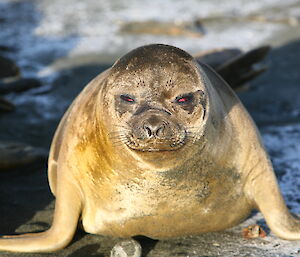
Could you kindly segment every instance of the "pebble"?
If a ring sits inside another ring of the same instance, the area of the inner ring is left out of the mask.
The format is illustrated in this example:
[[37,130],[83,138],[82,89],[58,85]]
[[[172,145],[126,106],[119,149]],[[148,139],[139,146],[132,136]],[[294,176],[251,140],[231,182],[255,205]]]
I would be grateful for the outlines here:
[[142,251],[140,244],[136,241],[132,239],[131,240],[127,240],[120,242],[115,245],[111,251],[110,257],[141,257]]

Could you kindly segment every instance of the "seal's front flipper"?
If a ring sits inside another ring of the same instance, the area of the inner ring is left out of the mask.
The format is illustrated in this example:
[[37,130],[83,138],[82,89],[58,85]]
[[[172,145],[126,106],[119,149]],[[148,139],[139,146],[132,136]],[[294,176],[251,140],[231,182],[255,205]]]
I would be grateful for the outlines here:
[[81,201],[78,192],[74,186],[66,183],[62,188],[58,187],[57,198],[55,206],[55,210],[53,223],[50,229],[44,232],[12,236],[5,236],[0,239],[0,251],[27,252],[46,252],[55,251],[63,248],[71,241],[76,230],[81,208]]
[[248,182],[247,186],[250,196],[255,203],[258,208],[263,214],[270,229],[279,237],[283,239],[290,240],[300,240],[300,219],[292,215],[288,210],[282,196],[274,174],[272,168],[268,168],[265,172],[258,172],[257,175],[252,176]]

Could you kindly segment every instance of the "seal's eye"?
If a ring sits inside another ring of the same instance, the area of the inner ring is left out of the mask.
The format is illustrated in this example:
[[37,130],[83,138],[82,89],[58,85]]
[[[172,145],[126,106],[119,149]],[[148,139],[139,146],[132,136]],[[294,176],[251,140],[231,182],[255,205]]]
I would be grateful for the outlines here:
[[135,102],[134,98],[128,95],[120,95],[120,99],[125,102],[130,103],[134,103]]
[[185,94],[187,95],[183,95],[176,97],[176,100],[175,98],[176,103],[181,104],[187,104],[192,102],[193,100],[193,95],[191,94]]

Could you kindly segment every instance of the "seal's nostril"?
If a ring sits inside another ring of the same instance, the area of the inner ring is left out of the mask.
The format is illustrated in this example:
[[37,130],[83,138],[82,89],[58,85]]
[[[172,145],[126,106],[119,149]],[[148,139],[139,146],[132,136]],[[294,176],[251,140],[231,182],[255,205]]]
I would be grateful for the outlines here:
[[156,133],[156,136],[160,137],[163,133],[164,127],[165,126],[162,126],[157,129],[155,135]]
[[164,127],[165,126],[154,126],[148,125],[150,126],[145,125],[144,128],[145,131],[148,137],[153,137],[151,136],[157,137],[161,137],[163,135]]
[[144,135],[149,138],[163,138],[165,132],[166,126],[166,121],[165,121],[159,117],[154,115],[153,115],[148,118],[148,119],[144,121],[142,127]]
[[144,128],[146,131],[149,137],[151,137],[152,133],[151,129],[149,127],[145,126]]

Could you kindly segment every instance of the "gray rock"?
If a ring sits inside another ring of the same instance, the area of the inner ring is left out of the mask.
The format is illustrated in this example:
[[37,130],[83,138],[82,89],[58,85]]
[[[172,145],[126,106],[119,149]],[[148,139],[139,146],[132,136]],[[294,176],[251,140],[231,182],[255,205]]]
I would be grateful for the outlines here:
[[47,153],[44,149],[36,148],[26,144],[10,142],[0,142],[0,171],[6,171],[14,169],[21,169],[27,166],[38,163],[45,163],[47,157]]
[[15,110],[15,105],[7,100],[1,97],[0,98],[0,113],[10,112]]
[[17,80],[9,82],[0,82],[0,94],[5,94],[13,92],[21,92],[34,88],[40,87],[42,84],[40,81],[34,78],[22,78]]
[[0,78],[14,77],[15,76],[19,75],[19,69],[15,63],[15,62],[8,58],[3,56],[0,56]]
[[201,53],[196,56],[196,60],[200,62],[204,62],[216,70],[223,78],[234,90],[238,90],[247,82],[253,79],[263,73],[267,68],[266,66],[261,64],[261,62],[265,57],[270,50],[270,46],[262,46],[249,51],[245,53],[238,49],[223,49],[207,52]]
[[[14,47],[4,45],[0,45],[0,51],[7,52],[12,52],[16,50]],[[0,21],[1,23],[1,19]]]
[[196,27],[191,25],[190,23],[163,22],[161,21],[150,20],[146,21],[126,22],[120,25],[120,33],[129,34],[140,35],[144,34],[153,35],[159,35],[174,36],[179,37],[177,36],[190,37],[202,37],[203,33]]
[[136,241],[132,239],[130,240],[125,240],[118,243],[112,249],[110,257],[141,257],[142,252],[141,245]]

